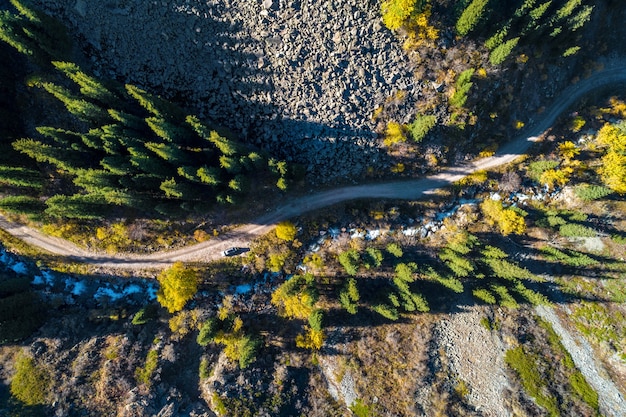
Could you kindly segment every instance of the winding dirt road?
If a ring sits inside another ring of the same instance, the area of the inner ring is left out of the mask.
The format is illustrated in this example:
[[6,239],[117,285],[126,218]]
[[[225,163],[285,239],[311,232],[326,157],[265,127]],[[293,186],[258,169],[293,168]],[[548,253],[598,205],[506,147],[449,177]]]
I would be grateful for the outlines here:
[[88,251],[64,240],[48,236],[30,228],[10,222],[0,215],[0,227],[29,244],[54,254],[69,257],[77,261],[91,264],[96,266],[132,269],[163,268],[177,261],[208,261],[218,259],[222,250],[232,246],[248,246],[251,240],[268,232],[280,221],[311,211],[345,201],[359,199],[397,199],[416,200],[427,196],[476,171],[489,169],[509,163],[526,152],[533,143],[539,140],[539,136],[553,125],[559,115],[565,111],[578,100],[593,91],[611,85],[626,83],[626,65],[620,62],[595,73],[591,76],[564,90],[547,110],[542,114],[540,119],[519,136],[500,149],[494,156],[447,168],[439,173],[420,179],[342,187],[293,199],[253,222],[239,227],[228,233],[209,241],[172,251],[161,252],[148,255],[103,255]]

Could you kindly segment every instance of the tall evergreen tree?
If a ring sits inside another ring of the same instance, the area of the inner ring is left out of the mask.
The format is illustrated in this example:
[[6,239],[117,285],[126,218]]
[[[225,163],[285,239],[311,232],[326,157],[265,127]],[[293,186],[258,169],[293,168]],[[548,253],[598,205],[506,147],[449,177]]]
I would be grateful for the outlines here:
[[13,186],[37,189],[43,189],[43,179],[40,172],[30,169],[19,167],[0,166],[0,184],[5,184]]
[[95,100],[106,106],[115,108],[121,104],[121,98],[97,79],[84,73],[77,64],[69,62],[53,61],[52,63],[56,69],[60,71],[79,86],[81,94],[90,99]]

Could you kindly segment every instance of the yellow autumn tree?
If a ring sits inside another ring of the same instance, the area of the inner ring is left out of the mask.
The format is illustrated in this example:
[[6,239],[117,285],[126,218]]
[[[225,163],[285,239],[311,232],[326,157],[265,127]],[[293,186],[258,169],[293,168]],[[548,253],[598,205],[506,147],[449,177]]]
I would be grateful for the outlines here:
[[568,162],[575,158],[581,152],[579,148],[571,141],[567,141],[559,145],[559,153],[562,159]]
[[386,0],[381,3],[382,19],[385,26],[391,30],[396,30],[403,26],[408,18],[414,13],[417,4],[417,0]]
[[501,234],[505,236],[511,234],[521,234],[525,232],[526,228],[526,224],[524,218],[521,214],[510,208],[504,208],[501,202],[487,198],[480,206],[482,212],[488,224],[493,225],[497,225]]
[[288,221],[285,221],[278,223],[275,230],[276,236],[280,239],[287,241],[293,241],[297,234],[297,228],[292,222]]
[[620,194],[626,194],[626,155],[623,153],[619,153],[612,150],[605,154],[605,155],[602,159],[602,165],[599,169],[599,172],[603,181],[607,187]]
[[276,289],[272,295],[271,300],[272,304],[278,308],[279,314],[284,317],[304,319],[309,317],[313,313],[315,304],[318,298],[318,294],[314,285],[314,277],[308,273],[304,275],[295,275]]
[[619,126],[607,123],[598,132],[596,138],[599,144],[606,146],[608,148],[605,154],[602,158],[602,164],[597,170],[606,186],[620,194],[626,194],[626,133],[624,128]]
[[385,136],[383,142],[385,146],[390,146],[397,143],[406,141],[407,128],[403,125],[393,121],[388,123],[385,132]]
[[157,301],[171,313],[174,313],[183,309],[186,303],[196,294],[198,287],[198,279],[196,271],[185,266],[182,262],[177,262],[157,276],[160,287],[157,296]]
[[321,330],[317,330],[307,327],[304,333],[296,335],[296,346],[301,348],[315,350],[319,350],[323,345],[324,341],[326,337],[325,333]]
[[626,134],[622,133],[624,132],[616,126],[612,124],[607,123],[598,131],[596,139],[601,145],[605,145],[611,150],[622,153],[626,152]]
[[413,49],[438,39],[439,34],[439,30],[430,24],[431,10],[431,5],[427,4],[420,13],[416,13],[405,25],[408,32],[407,39],[404,44],[404,48],[408,50]]
[[573,169],[569,167],[565,167],[560,169],[548,169],[543,172],[540,177],[540,182],[547,185],[551,190],[555,185],[561,187],[567,184],[569,180],[570,176],[573,172]]

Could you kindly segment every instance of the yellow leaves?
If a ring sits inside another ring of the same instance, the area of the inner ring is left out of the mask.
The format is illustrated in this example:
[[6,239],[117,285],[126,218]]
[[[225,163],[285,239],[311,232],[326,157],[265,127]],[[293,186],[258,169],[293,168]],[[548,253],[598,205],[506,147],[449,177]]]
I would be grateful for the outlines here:
[[390,169],[392,173],[400,173],[404,172],[405,168],[405,165],[402,163],[397,163],[397,164],[391,167]]
[[196,271],[190,268],[186,268],[182,262],[177,262],[157,276],[160,286],[157,296],[157,301],[171,313],[182,310],[186,303],[196,294],[198,284]]
[[[602,158],[602,165],[598,168],[598,172],[606,186],[620,194],[626,194],[626,135],[622,129],[615,125],[606,123],[598,132],[596,138],[597,142],[609,148]],[[620,105],[615,102],[614,107]]]
[[560,169],[548,169],[543,172],[540,177],[540,182],[546,185],[550,188],[554,188],[555,185],[561,187],[565,185],[569,180],[570,175],[573,173],[573,169],[569,167],[567,167]]
[[465,187],[478,184],[484,183],[488,179],[488,175],[487,171],[483,170],[479,170],[463,178],[455,183],[456,186]]
[[561,157],[567,162],[571,160],[581,152],[579,148],[571,141],[567,141],[559,145],[559,152]]
[[602,159],[602,165],[599,172],[605,185],[620,194],[626,194],[626,155],[615,151],[611,149]]
[[298,334],[296,337],[296,346],[302,348],[307,349],[318,350],[322,347],[325,340],[326,336],[324,332],[320,330],[316,330],[307,327],[307,328],[304,334]]
[[400,28],[411,15],[414,11],[416,6],[417,0],[386,0],[382,2],[381,8],[382,14],[382,19],[385,26],[391,30],[396,30]]
[[583,128],[586,123],[586,122],[583,117],[579,116],[575,116],[572,120],[570,126],[571,131],[575,133],[579,132]]
[[404,48],[408,50],[413,49],[438,39],[439,34],[439,30],[430,24],[429,21],[431,14],[431,5],[426,5],[421,13],[415,14],[413,18],[411,18],[405,26],[408,32],[407,40],[405,41]]
[[385,146],[390,146],[396,143],[405,142],[406,138],[407,130],[405,126],[393,121],[388,123],[386,128],[385,135],[383,142]]
[[288,221],[282,221],[276,226],[275,233],[278,238],[289,242],[294,240],[297,234],[297,228],[292,222]]
[[617,152],[626,152],[626,135],[616,126],[612,124],[607,123],[599,130],[597,134],[596,139],[600,144],[607,146],[613,150]]
[[504,208],[501,202],[496,200],[486,199],[480,206],[482,212],[488,224],[495,225],[499,227],[501,234],[505,236],[511,234],[521,234],[525,232],[526,226],[523,216],[510,208]]

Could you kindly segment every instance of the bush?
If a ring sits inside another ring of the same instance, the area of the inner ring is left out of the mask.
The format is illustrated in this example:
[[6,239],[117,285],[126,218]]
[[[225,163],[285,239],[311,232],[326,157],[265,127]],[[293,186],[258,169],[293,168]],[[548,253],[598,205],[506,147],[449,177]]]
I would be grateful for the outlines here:
[[196,340],[199,345],[204,347],[208,345],[215,337],[217,332],[218,324],[217,319],[212,318],[205,321],[202,326]]
[[461,36],[465,36],[476,27],[483,15],[486,7],[489,0],[473,0],[464,10],[457,21],[455,26],[457,34]]
[[412,123],[408,125],[408,131],[412,138],[416,142],[421,142],[428,133],[436,124],[437,118],[433,115],[417,115],[415,119]]
[[538,405],[545,407],[550,416],[559,416],[560,414],[557,399],[546,392],[546,382],[542,377],[536,365],[540,360],[534,355],[526,354],[522,346],[508,350],[505,355],[505,361],[517,374],[526,392],[536,400]]
[[297,228],[292,222],[288,221],[284,221],[277,224],[275,231],[276,235],[279,239],[291,242],[294,240],[297,234]]
[[379,304],[374,306],[371,308],[382,316],[390,320],[396,321],[399,317],[399,314],[396,308],[393,307],[386,304]]
[[180,311],[191,298],[196,294],[198,286],[197,272],[190,268],[186,268],[182,262],[177,262],[156,277],[160,284],[159,290],[157,294],[157,301],[171,313]]
[[605,197],[613,193],[613,191],[607,187],[595,185],[586,185],[580,185],[575,188],[575,192],[577,196],[581,199],[585,201],[591,201],[600,199]]
[[511,54],[512,50],[516,47],[519,40],[519,37],[506,41],[506,42],[498,46],[493,49],[489,56],[490,63],[493,65],[498,65],[505,61],[507,57]]
[[399,258],[403,256],[403,252],[401,246],[396,243],[389,243],[386,247],[387,252],[396,257],[397,258]]
[[484,302],[488,304],[495,304],[497,300],[496,299],[495,297],[489,290],[480,288],[482,289],[476,289],[472,291],[472,293],[475,297]]
[[159,353],[155,350],[150,350],[146,356],[146,360],[144,366],[136,369],[135,374],[136,380],[140,383],[150,386],[152,377],[158,366]]
[[560,226],[559,229],[559,234],[564,237],[596,237],[596,232],[592,229],[583,225],[577,224],[568,223]]
[[22,355],[17,360],[15,365],[16,369],[16,373],[11,381],[10,388],[11,394],[20,401],[29,406],[44,404],[48,394],[49,388],[51,383],[50,376],[47,371],[37,366],[32,358]]
[[360,257],[359,253],[356,250],[352,249],[342,252],[338,257],[338,261],[343,267],[346,273],[353,276],[357,274],[358,270]]

